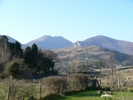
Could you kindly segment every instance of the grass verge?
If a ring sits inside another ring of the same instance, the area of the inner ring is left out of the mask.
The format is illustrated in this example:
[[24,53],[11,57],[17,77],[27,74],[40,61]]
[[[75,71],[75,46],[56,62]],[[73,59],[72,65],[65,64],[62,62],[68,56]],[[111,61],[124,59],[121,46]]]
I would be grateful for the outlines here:
[[66,93],[65,96],[56,96],[54,99],[54,95],[52,95],[47,99],[45,100],[133,100],[133,92],[113,92],[112,98],[107,98],[101,97],[101,95],[96,92],[98,91],[92,91],[88,90],[87,92],[87,90],[85,91],[71,92]]

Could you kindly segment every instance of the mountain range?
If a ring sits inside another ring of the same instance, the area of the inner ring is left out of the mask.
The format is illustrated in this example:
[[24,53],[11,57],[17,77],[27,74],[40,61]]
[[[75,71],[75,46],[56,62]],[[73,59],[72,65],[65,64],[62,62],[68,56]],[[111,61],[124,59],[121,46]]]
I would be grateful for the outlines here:
[[[133,42],[124,41],[115,39],[109,37],[103,36],[101,35],[89,38],[83,41],[78,41],[74,43],[73,43],[70,41],[64,38],[65,37],[57,36],[53,37],[48,35],[45,35],[37,39],[31,41],[25,44],[22,44],[22,47],[25,48],[27,46],[32,46],[33,43],[36,43],[39,48],[40,49],[44,50],[45,49],[54,49],[69,48],[81,47],[92,46],[97,46],[108,49],[121,52],[121,53],[130,54],[128,55],[133,55]],[[8,37],[10,42],[12,42],[17,41],[9,36],[6,36]]]

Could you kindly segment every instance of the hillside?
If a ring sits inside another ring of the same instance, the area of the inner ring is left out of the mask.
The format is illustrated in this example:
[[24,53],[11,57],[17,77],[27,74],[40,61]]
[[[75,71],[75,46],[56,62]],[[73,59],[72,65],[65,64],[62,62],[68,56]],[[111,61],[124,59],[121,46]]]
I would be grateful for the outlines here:
[[114,63],[118,64],[119,65],[125,65],[130,64],[128,63],[132,61],[130,61],[131,59],[133,57],[126,54],[115,51],[114,51],[107,49],[102,48],[97,46],[89,46],[87,47],[79,47],[69,48],[54,50],[55,53],[57,53],[62,62],[74,64],[79,65],[93,65],[100,59],[102,59],[106,64],[106,60],[107,61],[109,60],[111,55],[114,55]]
[[94,37],[86,39],[87,40],[81,41],[77,41],[77,42],[73,44],[73,47],[88,46],[98,46],[112,50],[118,51],[124,53],[131,55],[133,55],[133,43],[131,42],[123,41],[114,39],[104,36],[99,35],[99,36]]

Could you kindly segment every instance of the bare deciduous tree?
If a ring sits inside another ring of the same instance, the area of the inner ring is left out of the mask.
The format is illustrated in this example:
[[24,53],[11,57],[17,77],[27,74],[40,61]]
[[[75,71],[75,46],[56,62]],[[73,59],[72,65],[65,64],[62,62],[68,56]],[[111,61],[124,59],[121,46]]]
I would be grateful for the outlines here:
[[4,66],[9,62],[11,55],[8,44],[8,40],[6,36],[1,36],[0,39],[0,62],[1,66],[0,67],[3,67],[1,68],[0,68],[1,70],[0,71],[3,71],[4,70],[3,66]]
[[116,70],[115,59],[114,61],[115,58],[113,54],[110,54],[110,57],[108,61],[108,66],[110,70],[109,69],[110,73],[111,77],[110,75],[111,79],[110,77],[111,81],[110,79],[111,87],[112,88],[113,88],[115,84],[114,85],[113,79],[114,81],[115,68]]

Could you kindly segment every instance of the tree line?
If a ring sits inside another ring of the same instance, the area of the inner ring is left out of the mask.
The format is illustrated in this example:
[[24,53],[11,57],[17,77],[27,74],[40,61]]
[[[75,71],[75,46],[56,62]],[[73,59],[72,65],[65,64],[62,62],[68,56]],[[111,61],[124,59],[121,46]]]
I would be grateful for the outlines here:
[[24,50],[21,48],[21,44],[18,41],[14,42],[9,42],[7,37],[3,35],[4,36],[0,36],[0,78],[5,78],[9,77],[16,78],[27,78],[40,77],[51,74],[57,74],[57,71],[54,69],[55,61],[58,60],[58,55],[53,52],[49,50],[45,50],[43,51],[39,49],[35,43],[30,47],[28,45]]

